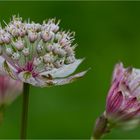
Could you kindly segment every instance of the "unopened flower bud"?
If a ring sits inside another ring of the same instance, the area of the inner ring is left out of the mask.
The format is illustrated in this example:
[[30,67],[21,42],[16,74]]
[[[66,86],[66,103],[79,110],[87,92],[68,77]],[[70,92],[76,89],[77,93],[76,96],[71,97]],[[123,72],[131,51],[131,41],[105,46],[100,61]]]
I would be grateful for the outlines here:
[[56,43],[52,46],[54,47],[53,52],[58,55],[62,57],[64,57],[66,54],[66,52],[63,48],[62,50],[62,46],[59,45],[61,44]]
[[37,32],[41,30],[41,25],[39,23],[35,23],[34,22],[30,23],[26,23],[25,26],[26,30],[31,31]]
[[24,37],[26,34],[26,30],[24,29],[20,29],[19,34],[20,37]]
[[50,30],[54,32],[56,32],[60,29],[59,28],[58,24],[53,23],[51,24],[50,25]]
[[25,48],[21,51],[23,52],[24,56],[28,56],[30,54],[29,49],[30,48]]
[[55,66],[51,63],[47,63],[46,66],[45,70],[48,71],[52,70],[54,67]]
[[41,30],[41,26],[38,22],[36,25],[35,23],[35,31],[37,31],[37,32]]
[[54,43],[53,46],[54,49],[53,50],[54,53],[57,54],[58,54],[59,49],[61,48],[60,44],[56,43]]
[[67,46],[65,47],[64,48],[64,49],[67,53],[68,57],[69,56],[74,54],[73,48],[72,50],[72,47]]
[[54,61],[54,59],[52,55],[51,54],[47,54],[43,57],[44,63],[53,63]]
[[22,50],[24,48],[24,44],[22,40],[18,40],[18,41],[13,43],[17,50]]
[[54,33],[50,31],[51,32],[46,31],[42,31],[41,35],[41,39],[42,38],[44,42],[46,42],[50,40],[51,40],[54,35]]
[[4,33],[6,34],[1,37],[1,38],[4,43],[9,44],[11,40],[10,37],[11,36],[7,33]]
[[10,31],[13,36],[16,37],[19,35],[18,29],[14,29],[16,28],[13,29]]
[[54,64],[56,68],[59,68],[63,66],[64,64],[64,60],[57,60]]
[[32,43],[36,41],[38,37],[38,35],[34,32],[29,32],[28,35],[30,42],[32,42]]
[[63,49],[59,48],[55,48],[54,51],[54,53],[59,55],[59,56],[63,57],[67,54],[66,53]]
[[12,55],[12,59],[15,60],[19,60],[20,56],[19,53],[13,53]]
[[106,109],[104,112],[103,116],[102,116],[97,120],[95,129],[94,133],[94,137],[95,139],[99,139],[101,136],[115,127],[117,127],[125,129],[125,130],[132,129],[138,126],[140,121],[140,99],[139,101],[140,93],[140,69],[136,69],[131,67],[125,68],[124,68],[122,63],[120,63],[116,65],[114,70],[113,75],[111,86],[106,100]]
[[38,57],[40,58],[35,58],[33,62],[33,65],[36,66],[37,66],[42,63],[42,57]]
[[74,62],[75,60],[75,56],[71,55],[73,56],[68,56],[66,59],[66,63],[69,64]]
[[44,48],[43,45],[38,44],[36,48],[38,53],[41,53]]
[[50,52],[54,50],[54,46],[50,44],[49,45],[48,44],[46,48],[48,49],[46,50]]
[[63,46],[68,45],[67,41],[69,41],[65,38],[62,38],[60,42],[61,45]]
[[6,48],[6,53],[9,57],[10,56],[13,54],[13,50],[10,48]]
[[58,33],[55,35],[55,39],[57,40],[61,40],[62,36],[62,34]]

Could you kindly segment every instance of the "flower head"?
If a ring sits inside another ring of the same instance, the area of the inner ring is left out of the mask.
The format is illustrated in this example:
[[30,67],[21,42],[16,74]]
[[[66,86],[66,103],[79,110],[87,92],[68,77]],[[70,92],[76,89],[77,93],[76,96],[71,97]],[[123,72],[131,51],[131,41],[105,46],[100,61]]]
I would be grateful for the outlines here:
[[86,72],[86,71],[77,74],[69,77],[68,76],[74,72],[82,61],[82,59],[76,59],[75,54],[75,49],[76,45],[72,45],[74,40],[74,32],[66,32],[59,29],[59,20],[57,23],[55,19],[51,19],[46,22],[45,20],[42,24],[31,22],[23,22],[22,18],[18,17],[14,17],[5,27],[0,29],[0,44],[1,48],[0,49],[1,55],[5,60],[3,64],[5,69],[11,77],[33,85],[42,87],[54,85],[61,85],[69,83],[78,78],[82,77]]
[[112,121],[119,122],[125,122],[136,119],[140,119],[140,70],[138,69],[133,68],[129,67],[130,68],[124,68],[122,63],[120,63],[116,65],[113,76],[112,84],[107,98],[106,113],[107,118]]
[[4,106],[6,106],[13,102],[22,92],[23,84],[22,82],[17,80],[13,80],[13,79],[6,75],[2,72],[0,74],[0,108]]
[[115,67],[112,80],[111,87],[108,94],[106,102],[106,109],[104,113],[97,119],[94,131],[94,138],[99,138],[105,134],[106,133],[110,132],[110,130],[116,126],[118,126],[124,129],[131,129],[136,127],[140,122],[140,69],[136,69],[131,67],[125,68],[124,68],[122,63],[120,63],[115,66]]

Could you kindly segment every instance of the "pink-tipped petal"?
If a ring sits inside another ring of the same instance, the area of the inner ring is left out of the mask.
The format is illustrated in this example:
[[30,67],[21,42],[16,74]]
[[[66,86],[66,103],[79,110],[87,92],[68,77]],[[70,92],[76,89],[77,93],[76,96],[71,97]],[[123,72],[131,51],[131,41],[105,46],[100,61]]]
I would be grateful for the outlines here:
[[114,71],[112,84],[107,97],[106,106],[106,112],[108,119],[114,120],[116,122],[124,122],[132,120],[136,118],[140,117],[140,99],[140,71],[139,69],[135,69],[131,67],[125,68],[123,68],[123,64],[117,64]]
[[123,64],[124,63],[119,62],[121,63],[116,64],[115,68],[114,69],[113,75],[112,82],[116,80],[118,81],[121,77],[124,71]]
[[109,100],[107,104],[107,113],[112,113],[117,112],[117,111],[121,106],[123,102],[123,95],[121,91],[117,92],[112,98],[112,99]]

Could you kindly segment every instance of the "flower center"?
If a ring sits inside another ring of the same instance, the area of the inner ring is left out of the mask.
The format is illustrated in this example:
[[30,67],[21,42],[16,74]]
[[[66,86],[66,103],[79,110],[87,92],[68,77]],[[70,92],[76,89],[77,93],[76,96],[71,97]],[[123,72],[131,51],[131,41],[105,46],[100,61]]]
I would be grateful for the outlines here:
[[35,77],[39,74],[36,72],[35,72],[34,68],[33,61],[29,61],[29,63],[28,61],[24,68],[20,68],[18,69],[18,73],[25,71],[30,72],[34,78]]

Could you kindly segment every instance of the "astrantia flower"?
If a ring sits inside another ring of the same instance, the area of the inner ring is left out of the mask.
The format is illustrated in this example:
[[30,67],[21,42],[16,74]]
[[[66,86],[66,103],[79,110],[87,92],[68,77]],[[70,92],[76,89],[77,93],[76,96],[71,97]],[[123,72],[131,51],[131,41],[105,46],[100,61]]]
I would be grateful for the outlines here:
[[84,59],[76,59],[75,54],[75,49],[76,45],[73,45],[74,37],[74,33],[69,31],[67,32],[59,29],[59,20],[57,23],[54,18],[47,21],[45,21],[41,24],[33,22],[24,21],[19,17],[14,17],[4,28],[0,27],[0,56],[5,62],[1,62],[3,67],[2,68],[0,64],[0,69],[4,68],[7,73],[11,78],[22,81],[24,83],[23,88],[23,111],[22,115],[21,134],[21,139],[25,139],[26,135],[27,121],[28,111],[29,91],[30,85],[41,87],[45,87],[57,85],[62,85],[70,83],[76,79],[83,77],[85,75],[86,71],[70,76],[75,71],[82,61]]
[[32,22],[23,22],[21,17],[14,17],[5,27],[0,29],[0,47],[1,45],[0,51],[1,57],[5,58],[3,65],[5,69],[12,78],[19,80],[23,82],[42,87],[56,85],[61,85],[69,83],[78,78],[82,77],[86,72],[86,71],[79,73],[69,77],[68,76],[72,74],[77,68],[83,59],[75,59],[75,49],[76,45],[72,45],[74,40],[74,32],[66,32],[59,29],[59,21],[57,22],[53,19],[51,19],[46,22],[45,21],[41,24]]
[[107,97],[106,110],[103,114],[97,121],[94,134],[94,137],[98,138],[105,133],[109,131],[110,131],[110,129],[116,126],[120,126],[126,129],[131,128],[132,128],[138,125],[140,121],[140,70],[138,69],[133,68],[129,67],[130,68],[124,68],[122,63],[120,63],[116,65],[113,75],[112,83]]

